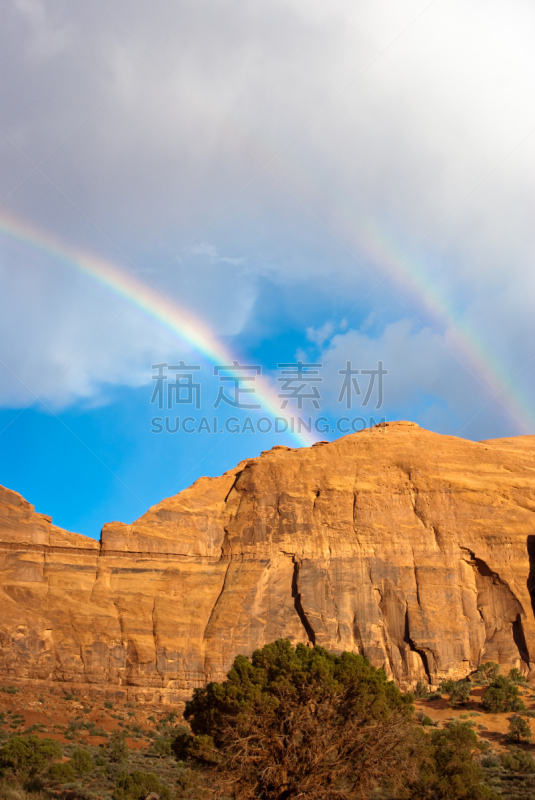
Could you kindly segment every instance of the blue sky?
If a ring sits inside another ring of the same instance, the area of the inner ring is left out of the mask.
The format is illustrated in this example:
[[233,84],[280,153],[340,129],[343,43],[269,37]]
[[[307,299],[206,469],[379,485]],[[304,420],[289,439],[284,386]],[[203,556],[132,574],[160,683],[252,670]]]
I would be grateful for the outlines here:
[[[0,221],[10,218],[56,240],[62,247],[96,256],[170,299],[210,330],[213,342],[246,364],[260,365],[276,396],[281,390],[279,363],[322,363],[319,409],[290,397],[287,412],[329,420],[315,439],[337,438],[337,421],[349,412],[338,399],[347,360],[358,370],[385,367],[383,404],[378,410],[376,390],[363,408],[367,377],[360,376],[349,419],[409,419],[438,432],[478,439],[534,433],[534,246],[532,218],[535,162],[534,55],[535,10],[530,2],[289,0],[264,3],[156,0],[149,6],[116,0],[76,6],[63,0],[10,0],[1,36]],[[0,232],[0,483],[19,492],[60,526],[96,537],[107,520],[132,521],[155,503],[205,475],[216,475],[276,444],[299,445],[285,433],[153,433],[153,363],[199,365],[202,408],[190,410],[195,420],[237,416],[242,427],[250,413],[215,403],[220,383],[204,353],[131,303],[47,252]],[[164,409],[171,421],[187,407]]]

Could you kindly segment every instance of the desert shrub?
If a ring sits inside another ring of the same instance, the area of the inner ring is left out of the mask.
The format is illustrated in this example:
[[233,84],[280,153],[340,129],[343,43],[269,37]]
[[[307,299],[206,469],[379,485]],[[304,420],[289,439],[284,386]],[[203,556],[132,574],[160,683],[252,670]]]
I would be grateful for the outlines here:
[[199,734],[191,738],[188,747],[188,756],[200,764],[211,765],[219,763],[220,758],[215,746],[214,741],[212,736],[205,734]]
[[192,736],[190,729],[183,725],[177,727],[175,730],[172,742],[172,750],[179,761],[186,761],[189,757],[189,745],[193,737]]
[[191,756],[196,751],[205,762],[210,761],[223,784],[228,781],[236,798],[260,796],[266,800],[278,798],[313,798],[342,795],[347,799],[362,795],[365,790],[382,783],[400,781],[417,770],[411,736],[416,729],[412,724],[412,695],[403,695],[382,670],[372,667],[364,657],[348,652],[336,656],[317,646],[310,648],[300,644],[294,648],[289,641],[281,639],[255,652],[251,659],[238,655],[224,683],[210,683],[204,688],[195,690],[193,699],[187,703],[185,716],[190,722],[194,736],[182,742]]
[[109,701],[105,701],[104,703],[104,707],[107,709],[113,709],[113,704]]
[[415,715],[415,718],[424,726],[430,726],[435,725],[435,721],[426,714],[423,710],[419,710]]
[[531,729],[526,720],[519,716],[513,716],[509,722],[509,727],[507,737],[510,740],[518,742],[522,740],[530,741],[532,737]]
[[481,760],[481,766],[487,769],[495,769],[500,767],[501,763],[499,759],[496,755],[494,751],[490,751],[489,753],[484,756]]
[[433,701],[442,699],[442,695],[440,691],[435,692],[428,695],[427,700]]
[[96,737],[97,736],[104,738],[108,738],[108,734],[104,729],[97,727],[96,727],[92,729],[91,734],[91,735]]
[[78,777],[88,774],[93,770],[93,760],[89,751],[81,748],[78,748],[73,751],[69,762],[75,771]]
[[48,771],[48,777],[52,780],[62,783],[69,783],[77,779],[77,774],[75,768],[68,762],[65,763],[57,763],[53,764]]
[[47,731],[43,724],[38,724],[36,723],[26,728],[24,732],[25,734],[29,734],[38,731],[43,732],[47,732]]
[[485,662],[479,666],[473,676],[473,680],[480,685],[492,683],[497,677],[499,675],[500,667],[496,662]]
[[450,679],[448,679],[441,682],[439,689],[440,693],[450,694],[449,706],[453,708],[461,704],[464,705],[469,701],[470,695],[470,684],[466,681],[457,681]]
[[189,729],[184,726],[181,726],[172,741],[172,750],[179,761],[193,760],[200,764],[209,765],[213,765],[218,763],[220,759],[214,743],[213,737],[206,734],[192,735]]
[[181,798],[185,798],[189,797],[194,799],[203,797],[207,794],[204,788],[202,780],[202,776],[199,770],[195,770],[187,768],[181,768],[178,774],[176,782],[179,790]]
[[508,677],[509,680],[518,685],[525,686],[527,685],[527,680],[525,676],[521,673],[519,669],[515,667],[510,670]]
[[427,800],[427,798],[435,800],[493,800],[497,797],[483,782],[483,771],[474,757],[474,752],[480,749],[476,735],[467,723],[456,723],[448,729],[435,731],[427,736],[427,755],[422,759],[418,779],[400,794],[401,798],[409,800]]
[[419,699],[426,698],[429,694],[429,689],[428,685],[421,681],[418,681],[416,685],[415,689],[413,693],[415,697]]
[[486,712],[525,711],[525,705],[519,697],[518,687],[506,677],[498,675],[487,688],[482,698],[481,704]]
[[449,706],[453,708],[459,705],[465,705],[470,699],[470,684],[464,681],[460,681],[455,683],[450,692]]
[[503,768],[510,772],[519,773],[535,773],[535,762],[529,753],[518,747],[512,746],[508,746],[507,752],[499,754],[499,762]]
[[121,763],[127,761],[129,757],[129,750],[126,741],[126,734],[121,731],[114,731],[108,741],[106,748],[107,755],[110,761],[116,763]]
[[50,739],[41,739],[33,734],[26,736],[13,736],[0,750],[0,769],[8,770],[17,775],[23,775],[31,777],[40,774],[46,770],[54,760],[60,758],[62,754],[61,749],[57,743]]
[[17,780],[12,775],[4,779],[0,779],[0,797],[3,800],[45,800],[45,795],[42,793],[45,787],[43,781],[39,778],[35,777],[24,782],[24,786]]
[[151,753],[160,757],[169,757],[173,755],[173,738],[169,735],[156,735],[153,740],[150,749]]
[[160,798],[160,800],[172,800],[172,794],[169,788],[163,784],[157,776],[151,773],[146,773],[139,771],[134,771],[131,775],[123,774],[118,777],[113,795],[113,800],[145,800],[146,796],[151,792],[155,792]]

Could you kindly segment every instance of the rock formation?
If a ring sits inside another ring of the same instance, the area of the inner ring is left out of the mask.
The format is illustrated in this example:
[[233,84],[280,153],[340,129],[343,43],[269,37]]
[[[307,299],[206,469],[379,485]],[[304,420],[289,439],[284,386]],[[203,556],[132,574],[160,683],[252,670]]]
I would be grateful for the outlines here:
[[222,678],[237,653],[247,653],[281,636],[339,651],[347,649],[363,653],[405,688],[420,680],[436,683],[446,676],[463,677],[485,659],[531,671],[535,660],[535,622],[530,591],[535,587],[535,435],[477,443],[425,431],[412,423],[396,422],[305,449],[277,447],[217,478],[202,478],[186,490],[157,504],[132,525],[105,524],[100,542],[59,529],[14,492],[0,488],[0,682],[30,679],[83,687],[87,694],[98,692],[165,701],[181,701],[206,680]]

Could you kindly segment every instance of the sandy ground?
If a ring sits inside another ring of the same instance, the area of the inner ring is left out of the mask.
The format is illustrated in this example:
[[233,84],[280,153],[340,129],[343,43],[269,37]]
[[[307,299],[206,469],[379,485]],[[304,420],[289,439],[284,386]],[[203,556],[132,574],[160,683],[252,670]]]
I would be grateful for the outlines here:
[[[128,747],[138,750],[150,746],[151,736],[170,713],[176,713],[176,723],[181,719],[179,711],[170,706],[137,704],[132,702],[117,701],[105,703],[103,699],[82,698],[65,695],[60,687],[24,687],[10,693],[7,686],[0,686],[0,725],[5,732],[16,733],[31,732],[42,737],[49,737],[62,743],[83,742],[96,746],[106,744],[107,737],[98,735],[99,729],[109,734],[116,730],[126,730]],[[453,720],[471,721],[479,738],[487,741],[497,750],[507,746],[506,735],[512,713],[488,714],[481,709],[480,699],[486,687],[474,687],[468,704],[453,709],[448,707],[449,698],[446,694],[439,700],[415,700],[416,713],[422,712],[442,726]],[[535,712],[535,688],[520,689],[521,696],[528,710]],[[535,719],[526,718],[528,723],[535,737]],[[525,744],[524,747],[535,755],[535,744]]]
[[[453,709],[448,707],[449,697],[445,695],[439,700],[415,700],[416,712],[421,711],[442,726],[453,720],[468,721],[475,723],[474,730],[480,739],[488,741],[497,751],[505,748],[511,742],[505,741],[509,726],[509,721],[515,714],[511,712],[503,713],[486,713],[481,706],[481,698],[486,688],[485,686],[472,689],[469,703]],[[524,689],[520,688],[520,696],[526,706],[526,710],[535,712],[535,688],[528,687]],[[535,719],[524,717],[530,726],[535,742]],[[535,756],[535,744],[529,744],[523,743],[522,747]]]
[[[108,737],[96,735],[89,728],[109,734],[116,730],[126,730],[129,734],[126,741],[131,749],[141,749],[150,743],[149,733],[156,730],[161,721],[173,711],[172,707],[141,705],[130,702],[113,702],[111,709],[106,706],[104,700],[86,699],[75,697],[68,699],[60,688],[45,687],[41,689],[33,687],[18,688],[13,694],[6,685],[0,687],[0,720],[2,729],[6,732],[15,733],[31,732],[41,737],[48,737],[64,743],[75,741],[84,742],[96,746],[106,743]],[[70,724],[79,729],[70,730],[72,736],[67,736]],[[132,728],[137,726],[133,733]]]

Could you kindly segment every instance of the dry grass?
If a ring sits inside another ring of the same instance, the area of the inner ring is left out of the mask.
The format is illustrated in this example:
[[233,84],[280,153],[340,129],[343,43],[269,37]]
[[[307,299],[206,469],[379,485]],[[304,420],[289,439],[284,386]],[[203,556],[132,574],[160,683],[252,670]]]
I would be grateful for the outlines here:
[[47,796],[41,792],[34,793],[36,792],[29,793],[25,791],[23,787],[18,784],[4,780],[0,780],[0,796],[1,800],[47,800]]

